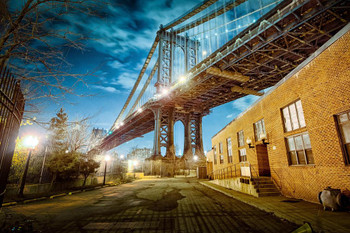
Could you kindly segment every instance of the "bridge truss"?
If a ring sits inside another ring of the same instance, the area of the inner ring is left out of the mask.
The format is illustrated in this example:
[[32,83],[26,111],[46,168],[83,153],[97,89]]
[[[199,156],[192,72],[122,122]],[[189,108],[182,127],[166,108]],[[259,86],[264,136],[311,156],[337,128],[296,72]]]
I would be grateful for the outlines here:
[[[202,117],[209,113],[212,108],[232,101],[247,95],[263,95],[261,91],[274,85],[312,54],[350,21],[350,1],[344,0],[309,0],[261,1],[258,7],[248,7],[255,1],[205,1],[174,21],[160,28],[135,85],[122,110],[111,129],[109,134],[96,149],[101,150],[108,150],[154,130],[154,158],[160,157],[160,147],[165,146],[167,150],[166,158],[174,158],[173,126],[176,121],[181,120],[185,127],[184,158],[191,158],[193,148],[198,156],[203,156],[202,129]],[[147,66],[153,62],[153,66],[138,96],[134,96],[138,86],[147,72]],[[177,62],[177,46],[185,53]],[[133,105],[128,107],[133,99]],[[124,113],[129,107],[129,113]]]

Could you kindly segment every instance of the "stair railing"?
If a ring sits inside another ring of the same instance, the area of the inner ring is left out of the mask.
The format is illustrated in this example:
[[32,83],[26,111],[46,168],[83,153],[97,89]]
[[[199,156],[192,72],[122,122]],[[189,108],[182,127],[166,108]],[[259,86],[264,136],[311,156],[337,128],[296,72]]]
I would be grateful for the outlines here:
[[208,174],[208,177],[210,180],[215,179],[225,179],[237,177],[248,177],[256,182],[258,191],[260,189],[260,185],[258,177],[259,177],[259,173],[254,169],[254,165],[253,167],[250,162],[246,161],[238,163],[237,163],[227,167],[219,169]]
[[[259,177],[259,173],[253,168],[255,167],[250,165],[251,177],[255,182],[256,180],[257,188],[257,192],[260,192],[260,185],[259,183],[260,181],[258,177]],[[254,173],[255,175],[252,174]]]

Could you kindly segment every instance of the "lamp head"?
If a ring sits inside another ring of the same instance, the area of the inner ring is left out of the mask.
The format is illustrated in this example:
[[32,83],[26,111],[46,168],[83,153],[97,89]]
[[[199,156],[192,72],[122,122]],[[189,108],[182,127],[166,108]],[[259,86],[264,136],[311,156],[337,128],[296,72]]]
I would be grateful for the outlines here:
[[246,139],[246,143],[249,145],[251,145],[252,141],[249,137]]
[[33,136],[28,136],[26,137],[25,137],[23,142],[24,146],[29,148],[32,149],[33,149],[38,145],[39,141],[37,137]]

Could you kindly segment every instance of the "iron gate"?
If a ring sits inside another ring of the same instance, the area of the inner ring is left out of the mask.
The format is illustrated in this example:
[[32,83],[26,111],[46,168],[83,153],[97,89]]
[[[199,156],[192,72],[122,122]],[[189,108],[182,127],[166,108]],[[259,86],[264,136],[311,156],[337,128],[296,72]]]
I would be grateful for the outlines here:
[[15,147],[16,139],[19,129],[23,114],[24,108],[24,100],[23,95],[20,88],[20,84],[5,66],[0,66],[0,207],[2,206],[4,195],[6,191],[6,185],[10,168]]

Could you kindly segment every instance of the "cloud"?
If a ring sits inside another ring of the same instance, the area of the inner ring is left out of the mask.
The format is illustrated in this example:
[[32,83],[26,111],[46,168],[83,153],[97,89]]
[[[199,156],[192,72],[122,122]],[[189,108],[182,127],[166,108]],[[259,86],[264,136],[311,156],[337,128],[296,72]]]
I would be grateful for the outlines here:
[[97,89],[105,91],[111,93],[120,93],[120,90],[119,90],[114,87],[109,86],[105,87],[107,86],[95,85],[90,86],[95,89]]
[[249,95],[239,99],[232,102],[232,106],[233,108],[242,112],[245,110],[260,97],[257,96]]
[[118,85],[127,90],[132,89],[138,76],[138,73],[132,73],[124,72],[126,73],[121,73],[118,77],[118,78],[111,82],[109,83],[113,85]]
[[120,69],[124,67],[125,65],[119,61],[117,60],[113,60],[115,61],[111,61],[106,64],[115,69]]
[[236,114],[230,114],[225,117],[227,118],[234,118],[232,117]]

